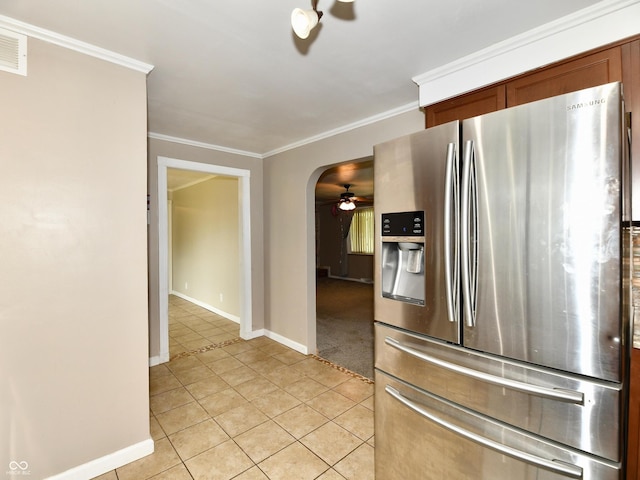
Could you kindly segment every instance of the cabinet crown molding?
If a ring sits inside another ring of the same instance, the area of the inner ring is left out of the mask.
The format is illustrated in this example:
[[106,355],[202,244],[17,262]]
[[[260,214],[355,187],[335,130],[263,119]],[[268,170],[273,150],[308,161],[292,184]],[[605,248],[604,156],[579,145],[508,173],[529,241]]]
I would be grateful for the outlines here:
[[412,78],[419,88],[420,106],[425,106],[463,94],[563,59],[640,33],[640,0],[605,0],[594,5],[496,44]]

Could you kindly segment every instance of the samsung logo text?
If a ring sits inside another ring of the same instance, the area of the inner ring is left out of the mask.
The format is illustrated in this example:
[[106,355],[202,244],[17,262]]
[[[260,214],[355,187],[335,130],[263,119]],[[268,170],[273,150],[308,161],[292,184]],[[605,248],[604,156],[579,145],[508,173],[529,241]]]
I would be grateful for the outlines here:
[[604,104],[606,99],[602,98],[604,99],[599,99],[588,101],[590,102],[578,103],[572,104],[567,106],[567,111],[571,111],[580,109],[582,108],[591,107]]

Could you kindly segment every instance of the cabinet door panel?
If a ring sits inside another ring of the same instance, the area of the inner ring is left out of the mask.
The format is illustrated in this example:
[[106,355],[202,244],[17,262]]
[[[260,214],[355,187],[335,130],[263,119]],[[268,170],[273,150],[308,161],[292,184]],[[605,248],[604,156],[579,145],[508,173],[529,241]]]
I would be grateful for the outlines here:
[[640,350],[633,348],[631,359],[631,372],[629,408],[628,431],[627,471],[626,480],[640,480],[640,469],[638,464],[640,456],[640,360]]
[[427,128],[449,122],[455,120],[461,120],[483,114],[493,112],[505,108],[505,89],[504,85],[499,85],[464,95],[426,107],[426,124]]
[[620,46],[609,49],[533,73],[527,75],[507,83],[507,107],[514,106],[603,84],[616,81],[622,81],[622,63]]
[[[632,133],[631,135],[634,140],[631,144],[631,150],[630,155],[632,162],[631,170],[632,172],[632,220],[636,222],[640,221],[640,105],[640,39],[622,45],[623,73],[623,78],[624,94],[626,110],[630,113],[632,118],[631,125]],[[635,380],[640,381],[640,377]]]

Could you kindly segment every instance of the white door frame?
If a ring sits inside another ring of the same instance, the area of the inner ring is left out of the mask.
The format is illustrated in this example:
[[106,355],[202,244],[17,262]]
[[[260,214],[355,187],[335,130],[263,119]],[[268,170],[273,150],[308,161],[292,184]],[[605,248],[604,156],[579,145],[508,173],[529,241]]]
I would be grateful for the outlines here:
[[167,194],[167,168],[173,168],[234,177],[238,178],[239,225],[240,277],[239,285],[240,297],[240,337],[246,339],[252,338],[252,329],[251,250],[250,208],[250,174],[249,170],[182,160],[158,156],[158,204],[159,274],[159,355],[161,363],[169,360],[168,310],[169,282],[168,262],[169,254]]
[[172,200],[168,199],[167,202],[167,252],[168,269],[167,267],[168,277],[168,291],[173,292],[172,275],[172,267],[173,263],[172,256],[172,235],[171,237],[173,219],[172,218]]

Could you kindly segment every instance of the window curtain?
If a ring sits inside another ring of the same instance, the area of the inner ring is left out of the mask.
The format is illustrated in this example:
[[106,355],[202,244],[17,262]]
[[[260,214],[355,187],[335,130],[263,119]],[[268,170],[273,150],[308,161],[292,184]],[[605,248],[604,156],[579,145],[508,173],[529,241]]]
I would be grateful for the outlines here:
[[340,251],[340,268],[339,275],[342,277],[348,277],[348,239],[354,212],[342,211],[339,216],[341,238],[340,239],[341,244]]
[[354,214],[349,233],[349,241],[350,253],[365,254],[374,254],[374,212],[373,207],[366,207],[361,209],[357,209]]

